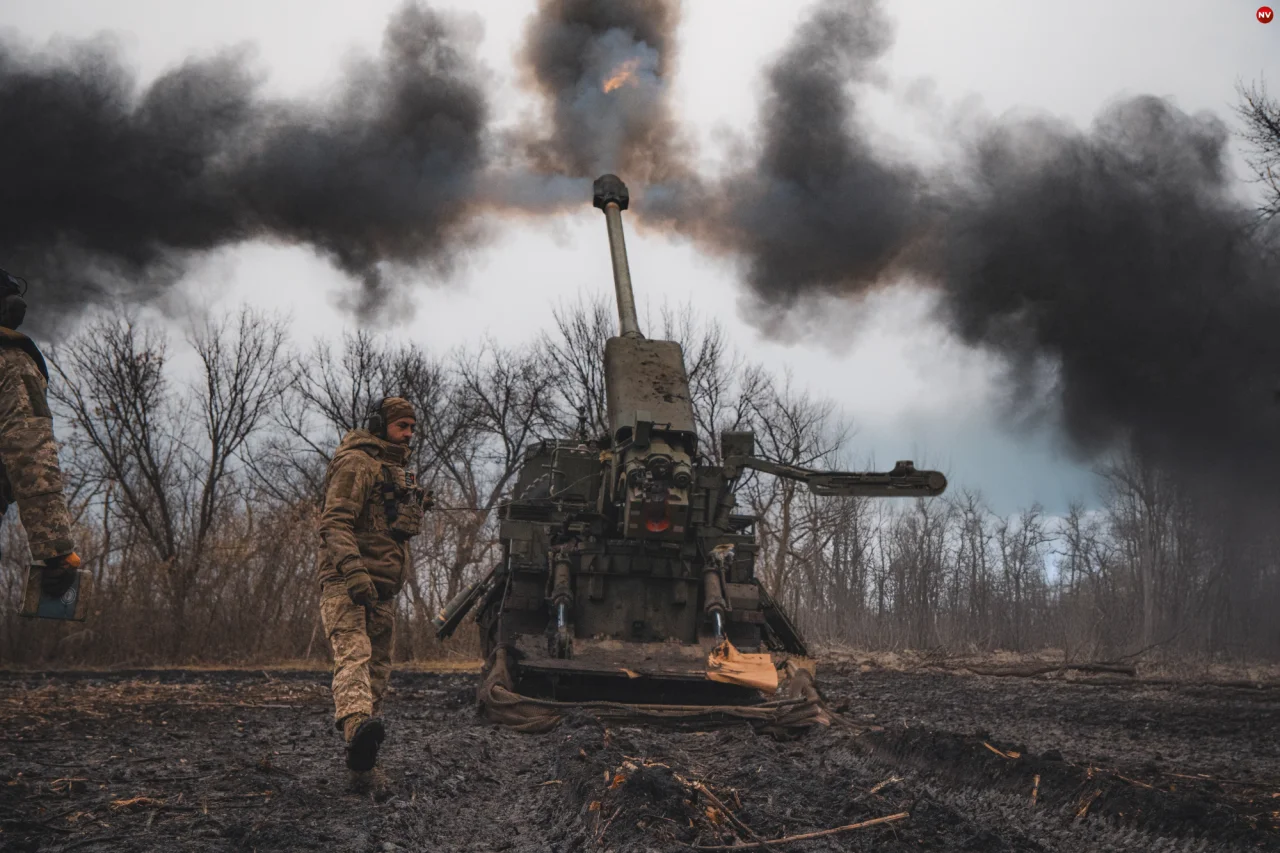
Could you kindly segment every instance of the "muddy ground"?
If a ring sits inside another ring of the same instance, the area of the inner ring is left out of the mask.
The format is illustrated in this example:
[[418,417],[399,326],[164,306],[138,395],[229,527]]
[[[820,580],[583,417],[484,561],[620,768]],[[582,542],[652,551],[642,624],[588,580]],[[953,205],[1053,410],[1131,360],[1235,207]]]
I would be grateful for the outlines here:
[[[697,732],[605,725],[579,715],[548,735],[524,735],[493,728],[474,714],[474,675],[397,673],[388,713],[391,734],[383,753],[388,785],[384,791],[352,790],[332,720],[323,672],[193,672],[0,674],[0,849],[8,851],[587,851],[673,851],[730,847],[795,851],[1177,851],[1280,850],[1280,689],[1144,683],[1129,679],[1002,678],[875,671],[831,665],[820,669],[823,690],[840,723],[785,743],[757,734],[745,725]],[[799,841],[765,842],[879,819],[892,820]]]

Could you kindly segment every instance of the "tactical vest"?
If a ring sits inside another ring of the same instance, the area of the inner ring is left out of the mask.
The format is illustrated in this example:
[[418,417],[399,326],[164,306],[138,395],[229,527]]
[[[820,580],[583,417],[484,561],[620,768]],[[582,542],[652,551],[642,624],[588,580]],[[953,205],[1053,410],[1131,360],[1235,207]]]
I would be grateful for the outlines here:
[[[415,475],[403,469],[399,469],[383,464],[382,475],[377,486],[388,528],[393,539],[400,542],[406,541],[420,532],[425,509],[425,491],[417,484]],[[397,469],[403,474],[404,486],[400,485],[396,476]]]

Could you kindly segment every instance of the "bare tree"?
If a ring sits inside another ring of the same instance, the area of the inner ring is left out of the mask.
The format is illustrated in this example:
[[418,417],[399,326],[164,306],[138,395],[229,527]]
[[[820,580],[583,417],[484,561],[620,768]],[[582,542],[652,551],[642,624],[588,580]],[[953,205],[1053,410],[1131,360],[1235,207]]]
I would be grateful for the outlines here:
[[214,527],[223,519],[238,488],[234,473],[247,442],[264,420],[280,389],[277,368],[285,333],[280,323],[246,309],[232,322],[206,321],[191,333],[190,341],[203,370],[184,394],[174,389],[166,375],[168,341],[163,336],[142,328],[127,314],[98,320],[54,357],[59,381],[51,395],[70,416],[72,441],[85,474],[97,481],[106,525],[117,514],[131,532],[127,554],[131,560],[145,559],[136,549],[142,544],[165,581],[173,651],[180,652],[189,633],[188,615]]
[[820,498],[806,496],[806,512],[811,513],[822,535],[808,537],[802,552],[805,586],[802,592],[802,609],[796,614],[807,632],[828,642],[865,640],[872,556],[876,533],[872,501],[862,498]]
[[1050,541],[1042,516],[1042,508],[1036,505],[1012,518],[1003,519],[996,525],[995,538],[1000,555],[1006,631],[1001,646],[1017,650],[1026,650],[1032,646],[1032,629],[1044,604],[1045,580],[1044,550]]
[[226,509],[226,502],[236,497],[239,483],[232,481],[232,465],[239,460],[250,439],[264,423],[288,382],[280,367],[286,334],[282,323],[244,307],[234,320],[204,321],[189,338],[203,369],[203,385],[192,389],[194,407],[198,410],[204,441],[203,446],[187,444],[185,433],[179,432],[188,453],[184,456],[186,480],[199,483],[198,503],[193,509],[191,547],[196,563],[219,513]]
[[[747,400],[745,406],[756,435],[757,454],[772,461],[803,467],[820,467],[837,458],[849,435],[850,428],[836,419],[834,405],[829,401],[815,399],[807,393],[796,390],[788,373],[780,383],[769,383],[759,396]],[[811,503],[806,503],[807,489],[793,480],[757,476],[744,481],[744,492],[753,513],[759,519],[756,526],[759,543],[759,565],[763,582],[770,594],[793,605],[798,603],[799,586],[796,582],[803,565],[803,552],[812,538],[827,535]]]
[[168,343],[165,337],[140,327],[135,319],[124,314],[98,319],[64,347],[52,349],[51,358],[58,381],[50,388],[50,396],[69,416],[69,442],[76,450],[81,475],[95,479],[98,492],[110,487],[118,497],[113,510],[143,534],[156,560],[170,566],[179,553],[180,511],[174,495],[179,481],[181,445],[177,431],[174,395],[164,372]]
[[504,349],[488,342],[478,352],[457,354],[454,364],[456,383],[453,402],[467,430],[452,429],[443,435],[428,431],[428,443],[433,443],[438,463],[436,477],[444,479],[464,503],[465,512],[458,517],[458,539],[452,560],[444,567],[442,595],[449,598],[460,589],[468,567],[476,565],[481,555],[488,556],[495,544],[491,533],[486,535],[495,508],[514,481],[527,446],[552,429],[558,419],[554,399],[557,386],[556,377],[538,348]]
[[1152,645],[1159,629],[1161,584],[1168,571],[1171,555],[1168,523],[1174,497],[1174,487],[1170,473],[1154,465],[1147,457],[1137,453],[1127,453],[1118,461],[1107,466],[1103,471],[1110,489],[1112,528],[1125,551],[1125,563],[1130,569],[1130,589],[1135,590],[1139,604],[1139,627],[1137,639],[1142,648]]
[[1057,601],[1060,641],[1067,659],[1104,657],[1119,652],[1119,640],[1113,628],[1125,621],[1116,612],[1124,606],[1110,593],[1117,571],[1114,553],[1115,547],[1106,530],[1106,520],[1101,513],[1090,513],[1078,502],[1070,507],[1059,528],[1058,550]]
[[991,524],[991,512],[984,505],[978,493],[965,490],[952,500],[952,506],[957,522],[954,566],[950,574],[948,601],[954,622],[961,627],[960,634],[965,640],[987,648],[994,642],[995,587],[993,565],[993,542],[996,537]]
[[1259,211],[1266,221],[1280,213],[1280,104],[1269,95],[1264,82],[1259,81],[1247,87],[1240,83],[1237,88],[1241,101],[1235,110],[1245,125],[1241,135],[1253,151],[1248,163],[1254,171],[1257,179],[1264,187],[1265,195]]
[[586,418],[586,426],[592,436],[606,435],[609,431],[604,371],[604,352],[607,339],[617,334],[617,324],[611,304],[602,296],[594,295],[567,306],[562,305],[553,310],[555,330],[541,333],[538,347],[547,354],[549,368],[556,380],[554,387],[563,418],[573,417],[572,423],[565,421],[558,425],[563,432],[575,427],[579,412]]

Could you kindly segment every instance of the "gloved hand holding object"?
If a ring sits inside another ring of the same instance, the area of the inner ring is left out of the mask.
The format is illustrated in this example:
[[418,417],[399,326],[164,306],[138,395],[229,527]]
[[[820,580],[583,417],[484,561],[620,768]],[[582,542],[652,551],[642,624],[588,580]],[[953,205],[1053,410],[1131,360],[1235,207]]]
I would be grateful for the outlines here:
[[54,598],[61,598],[72,585],[75,579],[77,570],[81,564],[81,560],[77,553],[73,552],[69,554],[51,558],[44,561],[44,565],[41,571],[41,586],[44,594]]
[[357,565],[344,573],[344,581],[351,599],[355,604],[368,608],[373,607],[378,601],[378,593],[370,575],[364,567]]

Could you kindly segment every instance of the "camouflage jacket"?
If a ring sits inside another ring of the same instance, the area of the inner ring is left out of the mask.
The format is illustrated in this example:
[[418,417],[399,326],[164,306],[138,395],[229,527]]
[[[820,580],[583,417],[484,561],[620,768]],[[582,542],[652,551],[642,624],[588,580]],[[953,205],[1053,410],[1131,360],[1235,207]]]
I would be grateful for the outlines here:
[[17,502],[20,519],[27,536],[33,559],[38,561],[70,553],[74,550],[71,518],[63,496],[63,481],[47,398],[47,370],[43,358],[33,342],[21,333],[0,326],[0,476],[1,504],[6,508],[11,500]]
[[321,585],[335,591],[346,575],[361,566],[369,573],[382,599],[392,598],[403,587],[410,558],[409,539],[419,531],[423,515],[424,493],[404,467],[409,455],[409,447],[383,441],[365,430],[353,430],[346,435],[329,465],[325,480],[325,498],[319,526],[321,544],[318,561],[318,577]]

